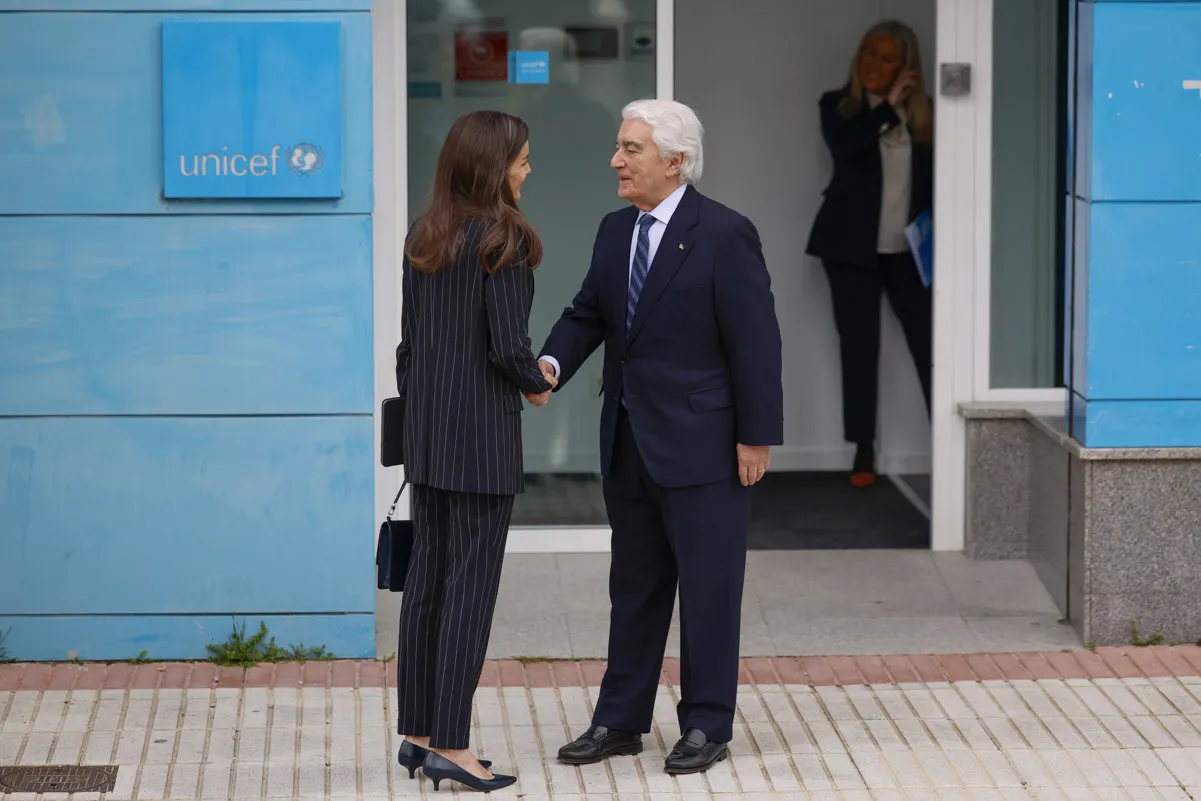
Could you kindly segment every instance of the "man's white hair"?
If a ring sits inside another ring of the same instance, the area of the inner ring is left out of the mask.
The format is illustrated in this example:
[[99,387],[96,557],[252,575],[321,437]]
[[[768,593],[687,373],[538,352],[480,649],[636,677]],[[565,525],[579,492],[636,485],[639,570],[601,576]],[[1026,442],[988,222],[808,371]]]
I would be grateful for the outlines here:
[[693,184],[701,179],[703,167],[703,126],[694,111],[686,105],[675,101],[656,99],[643,99],[629,103],[623,110],[622,115],[624,120],[642,120],[652,128],[654,141],[665,159],[680,153],[685,154],[681,169],[680,178],[684,184]]

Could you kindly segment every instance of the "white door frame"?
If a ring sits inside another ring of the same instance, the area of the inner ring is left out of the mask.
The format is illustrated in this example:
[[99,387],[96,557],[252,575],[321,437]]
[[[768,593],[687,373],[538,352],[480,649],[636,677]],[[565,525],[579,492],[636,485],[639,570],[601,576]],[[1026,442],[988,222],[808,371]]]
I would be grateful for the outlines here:
[[960,405],[969,402],[1023,406],[1041,414],[1063,414],[1067,395],[1062,388],[1034,389],[999,389],[991,387],[991,269],[993,104],[993,0],[937,0],[937,63],[966,63],[971,65],[971,93],[962,98],[935,97],[937,128],[935,195],[935,248],[938,274],[934,294],[934,316],[932,550],[960,551],[965,543],[967,456],[965,423],[960,413]]
[[[975,401],[1011,401],[1060,405],[1063,390],[994,390],[989,387],[989,312],[991,223],[992,71],[992,0],[937,0],[936,63],[962,62],[972,65],[972,92],[963,98],[944,98],[934,86],[938,129],[935,162],[935,247],[939,264],[934,294],[934,352],[932,432],[933,477],[931,513],[932,549],[940,551],[960,551],[964,543],[966,484],[966,436],[959,404]],[[374,0],[374,168],[375,383],[376,405],[394,394],[394,351],[399,338],[399,263],[407,217],[407,104],[405,0]],[[609,550],[609,528],[514,528],[509,537],[508,552],[604,552]],[[672,98],[674,91],[674,0],[656,0],[657,38],[656,91],[659,98]],[[377,457],[375,503],[378,520],[386,513],[401,479],[400,469],[379,467]],[[396,510],[402,518],[409,516],[408,492]],[[379,422],[376,414],[375,429],[378,450]]]
[[[400,340],[400,260],[407,223],[407,110],[406,27],[405,0],[373,0],[372,17],[373,47],[373,180],[374,378],[375,410],[379,409],[383,400],[395,396],[395,349]],[[373,414],[375,437],[375,520],[383,521],[402,479],[401,467],[385,468],[380,465],[380,415]],[[396,510],[400,518],[408,518],[409,500],[407,490]]]
[[971,64],[971,92],[957,99],[943,96],[938,85],[933,86],[937,126],[935,156],[935,233],[936,273],[933,302],[932,465],[931,534],[932,550],[962,550],[966,507],[966,430],[958,405],[975,399],[974,373],[978,327],[974,322],[979,294],[988,292],[987,269],[991,236],[991,100],[992,0],[938,0],[936,15],[936,75],[941,63]]

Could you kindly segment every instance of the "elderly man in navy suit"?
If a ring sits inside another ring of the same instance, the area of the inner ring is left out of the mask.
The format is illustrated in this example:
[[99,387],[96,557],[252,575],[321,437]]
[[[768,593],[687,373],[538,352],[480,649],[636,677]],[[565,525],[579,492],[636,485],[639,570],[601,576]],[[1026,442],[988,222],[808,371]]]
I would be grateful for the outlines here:
[[626,106],[611,164],[620,180],[618,192],[631,206],[608,214],[599,226],[589,270],[578,293],[554,327],[541,352],[543,370],[564,386],[602,342],[605,346],[600,446],[604,493],[612,531],[611,610],[608,662],[592,724],[584,734],[558,751],[560,760],[579,765],[642,751],[641,733],[648,732],[678,585],[681,616],[682,699],[677,709],[682,736],[666,759],[665,770],[677,774],[701,772],[728,756],[736,705],[740,621],[752,488],[770,466],[770,446],[783,443],[781,336],[757,228],[745,217],[698,192],[693,186],[702,173],[702,126],[692,109],[674,101],[642,100]]

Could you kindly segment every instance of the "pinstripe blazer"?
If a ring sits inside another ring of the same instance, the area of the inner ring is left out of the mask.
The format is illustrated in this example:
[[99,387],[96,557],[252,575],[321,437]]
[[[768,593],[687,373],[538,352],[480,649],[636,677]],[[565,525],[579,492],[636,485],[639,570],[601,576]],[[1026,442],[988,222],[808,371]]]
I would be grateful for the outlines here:
[[432,275],[412,269],[407,257],[402,264],[402,341],[397,350],[397,381],[399,394],[407,398],[405,417],[405,470],[410,482],[451,491],[501,495],[518,494],[524,490],[521,416],[524,392],[542,393],[550,389],[532,351],[527,328],[534,294],[533,271],[519,265],[503,265],[491,276],[478,265],[478,249],[486,224],[476,219],[464,223],[463,243],[456,261]]

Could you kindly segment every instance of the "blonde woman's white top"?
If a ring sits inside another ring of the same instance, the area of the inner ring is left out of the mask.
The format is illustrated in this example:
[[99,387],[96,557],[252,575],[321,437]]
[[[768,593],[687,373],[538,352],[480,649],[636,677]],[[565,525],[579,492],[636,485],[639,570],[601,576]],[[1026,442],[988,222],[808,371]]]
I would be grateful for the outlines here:
[[[877,252],[881,254],[893,254],[905,252],[909,249],[904,230],[909,221],[912,180],[912,143],[903,109],[895,108],[896,112],[903,122],[878,138],[883,172],[883,178],[880,219],[878,233]],[[883,98],[869,94],[869,104],[873,109],[883,102]]]

